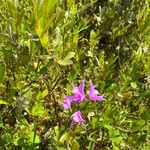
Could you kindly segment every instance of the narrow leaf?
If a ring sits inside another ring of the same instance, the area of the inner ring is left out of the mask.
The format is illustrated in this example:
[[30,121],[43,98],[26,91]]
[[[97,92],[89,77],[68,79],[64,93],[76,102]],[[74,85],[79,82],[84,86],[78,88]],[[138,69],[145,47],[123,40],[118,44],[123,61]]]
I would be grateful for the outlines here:
[[0,63],[0,83],[2,83],[4,79],[6,70],[5,64]]

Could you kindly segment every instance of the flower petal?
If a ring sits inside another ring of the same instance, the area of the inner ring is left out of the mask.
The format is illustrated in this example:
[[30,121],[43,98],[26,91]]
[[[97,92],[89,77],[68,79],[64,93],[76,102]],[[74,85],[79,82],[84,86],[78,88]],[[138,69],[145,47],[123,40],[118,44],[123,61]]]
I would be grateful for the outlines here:
[[89,95],[89,99],[92,100],[96,101],[96,100],[100,101],[105,99],[104,98],[101,94],[101,96],[98,96],[94,95],[96,96],[92,96],[90,97]]
[[65,109],[69,109],[71,107],[71,103],[70,105],[71,101],[75,101],[77,103],[81,103],[79,102],[83,101],[84,97],[85,97],[84,92],[84,81],[85,83],[84,79],[79,86],[80,87],[77,87],[73,85],[72,86],[72,91],[73,95],[69,96],[65,96],[65,98],[63,102],[62,101],[62,105]]
[[71,101],[69,99],[65,98],[63,102],[60,104],[66,109],[70,109],[71,107]]
[[71,121],[71,126],[75,124],[76,123],[82,123],[83,125],[84,120],[81,115],[81,113],[78,109],[78,111],[72,114],[71,118],[72,122]]
[[94,83],[90,82],[90,86],[89,99],[92,100],[96,101],[96,100],[100,101],[105,99],[104,98],[103,95],[98,95],[99,93],[95,88],[96,86],[92,84]]
[[72,92],[75,96],[76,95],[80,94],[80,92],[78,88],[79,87],[77,87],[73,85],[72,86]]
[[73,101],[77,103],[80,103],[81,99],[82,99],[80,95],[75,95],[77,96],[73,95],[71,96],[67,96],[65,97],[71,101]]
[[77,98],[77,97],[73,95],[71,96],[65,96],[65,99],[67,99],[71,101],[74,100],[78,99]]
[[71,127],[73,127],[76,123],[77,122],[73,121],[71,123]]
[[84,92],[85,80],[82,80],[81,84],[79,86],[79,90],[82,95],[84,95]]
[[84,92],[84,82],[86,81],[83,80],[80,85],[79,88],[73,85],[72,86],[72,92],[74,95],[72,96],[75,96],[73,100],[77,103],[81,103],[79,102],[83,101],[84,97],[85,97]]

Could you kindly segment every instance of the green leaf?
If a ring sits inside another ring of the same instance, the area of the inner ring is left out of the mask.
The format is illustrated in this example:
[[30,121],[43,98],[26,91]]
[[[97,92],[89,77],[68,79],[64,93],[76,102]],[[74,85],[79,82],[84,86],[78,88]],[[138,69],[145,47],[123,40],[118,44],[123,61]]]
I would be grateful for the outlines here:
[[120,148],[114,143],[112,143],[113,147],[113,150],[120,150]]
[[90,47],[93,48],[91,47],[95,45],[97,41],[96,36],[97,36],[95,31],[93,30],[91,30],[90,35]]
[[30,142],[32,143],[34,138],[35,135],[35,137],[35,141],[33,142],[38,143],[40,143],[40,138],[36,133],[36,136],[33,131],[32,133],[31,130],[29,136],[28,134]]
[[8,142],[6,143],[12,143],[13,139],[12,140],[12,135],[10,133],[6,133],[4,136],[6,141]]
[[93,112],[89,112],[88,115],[88,119],[91,120],[91,118],[96,114]]
[[74,6],[75,2],[74,0],[68,0],[67,3],[68,8],[70,9]]
[[1,63],[0,64],[0,85],[3,81],[5,76],[6,70],[6,68],[5,64]]
[[137,88],[137,84],[135,82],[131,82],[131,87],[135,89]]
[[22,11],[18,13],[17,18],[16,25],[17,27],[20,26],[23,20],[24,16],[24,11]]
[[145,120],[141,119],[139,120],[134,120],[132,126],[132,128],[131,129],[135,131],[140,130],[141,130],[141,131],[146,129],[147,127],[145,124]]
[[43,46],[46,47],[47,47],[49,38],[48,31],[50,23],[51,23],[54,16],[55,5],[59,2],[56,0],[43,0],[39,2],[38,0],[33,0],[32,3],[33,1],[34,10],[34,14],[36,23],[35,28],[36,32],[40,39]]
[[76,142],[78,141],[74,139],[74,140],[70,142],[71,150],[79,150],[79,146],[80,147],[78,142]]
[[0,89],[1,93],[4,93],[6,89],[5,90],[5,86],[1,85],[0,84]]
[[0,104],[4,104],[7,105],[8,103],[6,101],[2,100],[0,100]]
[[26,82],[24,81],[19,81],[17,84],[17,88],[20,89],[22,89],[26,84]]
[[16,1],[8,0],[7,2],[7,6],[11,15],[11,17],[12,15],[15,20],[16,20],[17,16],[17,6],[16,8],[17,4]]
[[25,138],[21,137],[22,138],[17,137],[16,139],[17,143],[14,144],[19,144],[17,145],[22,146],[25,142]]
[[65,58],[63,59],[65,60],[69,60],[75,56],[75,53],[73,52],[69,52]]
[[99,124],[99,118],[100,117],[96,116],[94,118],[93,116],[92,123],[92,127],[93,129],[97,127]]
[[118,144],[122,142],[122,137],[119,130],[109,126],[109,135],[112,140],[114,143],[118,143]]
[[48,90],[46,88],[42,93],[42,98],[43,98],[48,95]]
[[59,141],[62,143],[64,143],[66,141],[68,143],[69,143],[71,149],[74,150],[79,150],[79,144],[76,140],[75,137],[76,137],[74,132],[70,131],[65,133],[61,136],[61,137]]
[[65,66],[73,64],[73,61],[71,60],[69,60],[75,56],[75,53],[73,52],[69,52],[65,58],[61,60],[58,61],[58,65],[59,64],[63,66]]
[[59,60],[58,63],[59,64],[63,66],[65,66],[73,64],[73,61],[71,60]]
[[36,102],[32,108],[32,114],[36,116],[42,116],[43,115],[45,111],[43,107],[43,104],[40,102]]
[[142,126],[141,127],[145,125],[145,120],[141,120],[143,119],[136,121],[136,125],[138,126]]
[[23,95],[26,99],[31,100],[33,94],[32,90],[28,88],[29,89],[24,89],[26,90],[24,95]]
[[56,126],[54,128],[56,136],[56,140],[58,140],[59,136],[59,128],[60,127]]
[[58,150],[67,150],[63,147],[57,147]]
[[39,84],[35,83],[34,83],[30,85],[34,88],[39,88],[40,87]]
[[30,60],[30,56],[31,58],[29,48],[27,46],[23,49],[22,50],[22,51],[19,57],[20,57],[19,62],[20,65],[24,65],[23,66],[28,64]]
[[[61,143],[64,143],[65,141],[68,141],[69,144],[69,140],[71,140],[75,138],[75,133],[71,131],[65,133],[61,136],[60,141]],[[68,139],[70,139],[68,140]]]
[[64,143],[66,141],[68,137],[68,133],[65,133],[61,136],[60,141],[62,143]]

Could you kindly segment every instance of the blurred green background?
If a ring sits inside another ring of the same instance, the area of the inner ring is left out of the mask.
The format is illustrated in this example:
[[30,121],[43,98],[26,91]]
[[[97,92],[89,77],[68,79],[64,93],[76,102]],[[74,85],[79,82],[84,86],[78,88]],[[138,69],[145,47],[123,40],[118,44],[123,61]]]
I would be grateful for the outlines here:
[[[150,150],[150,49],[150,0],[46,0],[0,0],[0,149],[3,150],[86,150]],[[89,80],[98,85],[97,90],[107,98],[104,102],[82,102],[87,106],[81,108],[82,113],[86,121],[84,126],[78,125],[70,129],[70,115],[78,108],[74,107],[70,110],[64,110],[60,104],[63,100],[65,95],[71,94],[71,84],[79,85],[82,79],[86,79],[86,91],[89,91]]]

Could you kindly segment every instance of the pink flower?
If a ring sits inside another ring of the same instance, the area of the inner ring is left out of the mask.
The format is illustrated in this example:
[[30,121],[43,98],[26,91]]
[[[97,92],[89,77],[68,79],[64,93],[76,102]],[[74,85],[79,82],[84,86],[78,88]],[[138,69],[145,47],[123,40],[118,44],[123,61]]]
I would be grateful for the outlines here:
[[82,118],[81,113],[79,110],[78,111],[72,114],[71,118],[72,122],[71,123],[71,127],[78,123],[84,124],[84,121],[86,121]]
[[98,95],[99,93],[95,88],[96,86],[92,84],[94,83],[90,82],[90,88],[89,95],[89,99],[95,101],[99,101],[104,100],[104,99],[103,95]]
[[60,104],[66,109],[70,109],[71,107],[71,101],[65,97],[64,101]]
[[85,97],[84,90],[85,80],[82,80],[81,85],[80,83],[79,87],[77,87],[73,85],[72,86],[72,91],[73,95],[69,96],[67,96],[65,97],[71,101],[73,100],[74,101],[77,103],[81,103],[79,102],[83,101],[84,97]]

